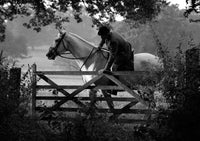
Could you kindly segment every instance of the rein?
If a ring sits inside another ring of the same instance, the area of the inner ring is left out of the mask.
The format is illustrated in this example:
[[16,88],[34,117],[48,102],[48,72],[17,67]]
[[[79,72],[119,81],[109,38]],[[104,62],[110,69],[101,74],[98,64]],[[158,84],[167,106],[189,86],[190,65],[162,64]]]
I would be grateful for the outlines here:
[[72,60],[83,59],[87,57],[71,57],[63,56],[61,55],[68,54],[72,54],[70,52],[68,53],[58,54],[58,56],[65,59],[70,59]]
[[[95,48],[93,48],[88,56],[80,68],[80,72],[82,68],[86,63],[92,54],[92,53],[94,49]],[[93,54],[94,55],[97,51]]]

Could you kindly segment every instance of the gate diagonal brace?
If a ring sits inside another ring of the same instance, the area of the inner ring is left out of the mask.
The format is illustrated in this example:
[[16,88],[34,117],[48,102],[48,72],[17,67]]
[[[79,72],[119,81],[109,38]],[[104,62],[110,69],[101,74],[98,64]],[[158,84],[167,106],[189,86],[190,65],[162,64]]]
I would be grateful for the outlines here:
[[92,84],[96,81],[100,79],[103,75],[104,74],[101,74],[99,75],[86,83],[82,86],[77,89],[70,94],[68,95],[62,100],[57,103],[53,106],[52,105],[51,110],[54,110],[58,108],[63,104],[69,100],[72,99],[78,94]]
[[[59,86],[54,82],[50,79],[44,75],[42,74],[38,74],[38,76],[44,80],[49,84],[56,87],[57,88],[58,88],[57,90],[66,96],[66,97],[70,95],[70,93],[69,93],[63,89],[61,88],[59,88]],[[77,99],[79,98],[73,97],[73,99],[71,99],[73,102],[82,107],[85,107],[86,105],[80,101]]]
[[145,101],[134,91],[121,82],[116,78],[114,76],[110,75],[104,73],[104,77],[105,76],[109,79],[113,81],[114,83],[123,88],[124,88],[125,92],[126,91],[133,96],[140,102],[146,106],[149,106],[149,103]]
[[121,108],[119,112],[114,112],[112,116],[109,118],[114,119],[115,119],[119,117],[123,112],[129,110],[132,106],[136,105],[139,101],[134,101],[132,102],[131,102],[126,105],[122,108]]

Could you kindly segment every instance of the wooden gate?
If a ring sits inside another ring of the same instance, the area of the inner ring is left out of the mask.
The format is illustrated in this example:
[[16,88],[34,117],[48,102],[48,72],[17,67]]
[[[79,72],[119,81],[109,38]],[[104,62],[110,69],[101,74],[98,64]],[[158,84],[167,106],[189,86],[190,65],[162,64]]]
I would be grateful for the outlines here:
[[[46,110],[51,111],[59,111],[76,112],[81,108],[86,107],[86,103],[83,101],[90,101],[90,96],[78,97],[76,96],[81,92],[86,89],[90,89],[113,90],[123,90],[127,92],[132,97],[97,97],[96,100],[99,101],[106,101],[108,106],[108,108],[99,108],[96,110],[100,113],[108,113],[118,121],[120,122],[131,123],[139,123],[147,121],[145,120],[130,118],[120,118],[120,115],[125,114],[139,114],[144,115],[156,113],[148,108],[149,107],[149,103],[141,98],[137,92],[136,90],[133,90],[121,82],[112,75],[105,73],[99,74],[98,72],[90,71],[82,71],[84,72],[76,71],[37,71],[36,67],[36,63],[32,65],[33,71],[33,75],[32,80],[33,78],[32,89],[33,90],[32,97],[32,113],[34,117],[36,113],[36,111],[44,109],[44,107],[38,106],[37,107],[36,101],[39,100],[56,100],[59,102],[56,102],[53,106],[49,107],[45,107]],[[57,84],[52,80],[48,77],[45,75],[71,75],[69,76],[76,75],[96,75],[96,77],[92,79],[88,82],[82,85],[59,85]],[[36,92],[40,89],[55,89],[59,92],[63,94],[63,96],[41,96]],[[141,77],[149,74],[146,72],[139,72],[133,71],[135,72],[113,72],[114,75],[126,75],[130,76]],[[101,78],[105,77],[109,79],[115,83],[115,85],[111,86],[101,85],[97,86],[93,84]],[[122,102],[126,103],[123,107],[119,108],[115,108],[115,106],[112,110],[109,105],[111,100],[114,102]],[[69,100],[74,102],[74,103],[79,106],[74,108],[68,107],[60,107]],[[38,85],[37,83],[37,79],[38,77],[42,79],[50,85]],[[144,105],[145,105],[146,109],[141,109],[133,108],[138,102],[139,104],[139,102]],[[75,89],[74,91],[70,92],[66,91],[69,89]]]

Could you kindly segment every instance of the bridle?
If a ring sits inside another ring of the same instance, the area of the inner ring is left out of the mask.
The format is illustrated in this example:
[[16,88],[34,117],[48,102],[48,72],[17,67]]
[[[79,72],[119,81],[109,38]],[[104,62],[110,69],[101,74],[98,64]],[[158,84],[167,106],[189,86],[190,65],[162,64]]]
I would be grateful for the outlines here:
[[[66,34],[65,32],[59,40],[55,47],[54,46],[53,51],[56,53],[54,54],[62,58],[69,59],[84,59],[87,57],[71,57],[63,56],[61,55],[67,54],[71,54],[66,47],[63,41],[64,38]],[[57,52],[57,50],[61,43],[63,44],[63,46],[67,52],[61,54]]]
[[[87,62],[90,57],[95,55],[99,50],[97,50],[94,52],[93,52],[95,48],[92,48],[92,49],[89,55],[85,57],[73,57],[61,56],[64,54],[71,54],[68,50],[63,41],[63,40],[66,35],[66,34],[65,32],[59,40],[55,47],[53,48],[55,53],[57,53],[55,54],[62,58],[67,59],[75,60],[80,59],[85,59],[85,60],[81,67],[80,66],[80,71],[82,68]],[[63,54],[58,53],[57,50],[59,46],[62,42],[63,46],[67,52],[65,53],[61,53]],[[105,57],[104,54],[103,56]]]

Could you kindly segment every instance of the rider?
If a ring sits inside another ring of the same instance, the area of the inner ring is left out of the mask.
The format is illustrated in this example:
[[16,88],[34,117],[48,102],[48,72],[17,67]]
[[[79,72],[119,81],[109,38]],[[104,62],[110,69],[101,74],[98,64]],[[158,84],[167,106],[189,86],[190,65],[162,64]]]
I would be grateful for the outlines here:
[[99,28],[98,35],[101,36],[101,40],[102,39],[98,47],[98,49],[100,49],[102,48],[104,44],[106,44],[110,53],[107,63],[104,68],[103,71],[111,71],[109,70],[116,71],[132,71],[134,70],[133,61],[133,56],[131,46],[131,44],[125,40],[122,36],[115,32],[110,30],[111,29],[107,26],[102,26]]

